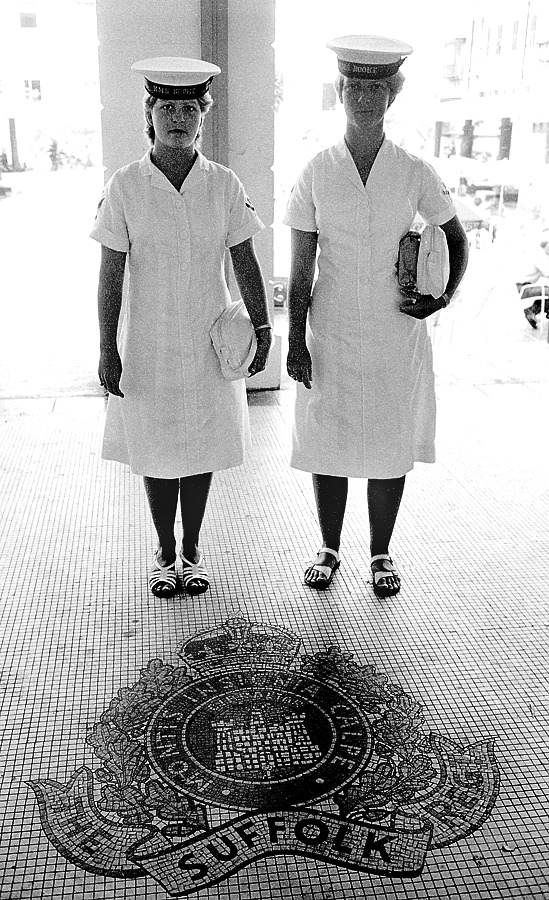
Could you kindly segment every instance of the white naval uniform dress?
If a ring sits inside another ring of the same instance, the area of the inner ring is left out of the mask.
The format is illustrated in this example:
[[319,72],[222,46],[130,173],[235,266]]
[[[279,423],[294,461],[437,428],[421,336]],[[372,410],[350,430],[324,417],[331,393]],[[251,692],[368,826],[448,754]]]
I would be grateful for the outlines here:
[[318,275],[312,294],[307,323],[307,342],[312,358],[312,389],[297,384],[291,464],[294,468],[325,475],[387,479],[399,477],[412,469],[415,461],[433,462],[436,411],[431,346],[425,323],[399,312],[400,295],[394,273],[400,237],[411,228],[417,211],[428,224],[442,225],[456,214],[447,190],[431,166],[385,139],[378,153],[365,187],[344,140],[314,157],[302,171],[289,200],[283,222],[295,229],[318,232]]
[[264,227],[247,198],[241,182],[232,171],[199,155],[179,192],[151,161],[149,151],[142,159],[118,170],[106,185],[91,236],[110,249],[127,252],[124,295],[119,328],[119,345],[123,368],[120,386],[125,398],[109,395],[102,454],[103,458],[127,463],[135,474],[161,478],[177,478],[241,465],[249,438],[249,423],[244,380],[225,381],[209,335],[211,325],[231,300],[224,275],[224,251],[253,236]]

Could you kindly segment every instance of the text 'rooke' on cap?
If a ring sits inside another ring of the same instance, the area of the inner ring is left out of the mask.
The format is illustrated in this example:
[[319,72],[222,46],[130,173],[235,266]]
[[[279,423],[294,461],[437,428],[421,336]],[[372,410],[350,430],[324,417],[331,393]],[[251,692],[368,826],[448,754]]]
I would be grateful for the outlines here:
[[379,79],[389,77],[396,73],[408,55],[413,52],[413,47],[403,42],[376,35],[347,35],[329,41],[326,46],[336,52],[339,72],[347,77],[373,79]]
[[217,65],[197,59],[177,57],[161,57],[141,60],[132,64],[131,69],[142,74],[145,80],[145,90],[154,97],[171,99],[184,98],[196,99],[202,97],[207,91],[214,76],[220,74],[221,70]]

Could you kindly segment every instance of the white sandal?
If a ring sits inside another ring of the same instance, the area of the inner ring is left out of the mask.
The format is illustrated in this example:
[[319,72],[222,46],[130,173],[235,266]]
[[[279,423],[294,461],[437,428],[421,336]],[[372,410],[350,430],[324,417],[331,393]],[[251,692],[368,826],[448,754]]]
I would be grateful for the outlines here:
[[183,584],[186,591],[191,594],[201,594],[208,590],[210,584],[209,575],[204,565],[204,558],[201,553],[197,563],[191,562],[185,558],[182,552],[180,552],[183,568]]
[[[316,563],[312,560],[304,575],[304,584],[315,589],[324,590],[330,585],[335,573],[340,565],[340,557],[338,552],[328,547],[324,546],[317,552],[317,557],[323,553],[328,553],[335,557],[336,562],[333,567]],[[307,581],[307,576],[313,571],[318,572],[322,577],[322,579],[317,579],[313,582]]]
[[[391,557],[387,554],[379,554],[371,557],[370,566],[377,561],[384,561],[387,565],[381,569],[372,569],[373,583],[373,589],[377,596],[382,597],[391,596],[397,594],[400,590],[401,585],[400,579]],[[387,580],[388,576],[394,578],[397,582],[396,586],[390,587],[386,584],[379,583]]]
[[167,566],[161,566],[158,561],[157,556],[157,552],[154,553],[153,565],[149,573],[148,584],[151,591],[155,596],[167,597],[175,593],[177,583],[176,566],[175,561],[171,564]]

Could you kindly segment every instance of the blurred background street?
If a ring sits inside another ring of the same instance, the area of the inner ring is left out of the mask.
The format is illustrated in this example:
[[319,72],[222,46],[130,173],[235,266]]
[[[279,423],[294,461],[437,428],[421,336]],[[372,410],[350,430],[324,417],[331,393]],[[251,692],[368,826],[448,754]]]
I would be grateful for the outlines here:
[[13,399],[99,394],[96,376],[98,332],[96,321],[95,298],[100,247],[87,238],[102,190],[102,170],[98,168],[70,169],[65,170],[7,173],[1,183],[12,188],[12,194],[0,201],[0,240],[1,254],[0,277],[0,397]]

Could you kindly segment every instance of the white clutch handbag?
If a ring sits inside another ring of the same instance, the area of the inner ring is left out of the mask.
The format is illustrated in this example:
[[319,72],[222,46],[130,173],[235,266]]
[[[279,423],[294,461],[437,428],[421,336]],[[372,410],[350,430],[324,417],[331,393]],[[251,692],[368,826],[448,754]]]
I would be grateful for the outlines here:
[[421,233],[410,231],[404,234],[399,243],[397,267],[398,282],[401,287],[423,294],[431,295],[438,299],[445,291],[450,272],[448,247],[445,232],[438,226],[426,225]]
[[215,321],[210,330],[210,335],[214,349],[218,357],[224,378],[230,381],[248,377],[248,368],[253,360],[257,350],[257,340],[254,328],[250,319],[243,301],[239,300],[229,304]]
[[445,291],[450,271],[448,247],[445,232],[438,226],[427,225],[422,231],[417,262],[417,290],[422,294],[428,294],[438,299]]

